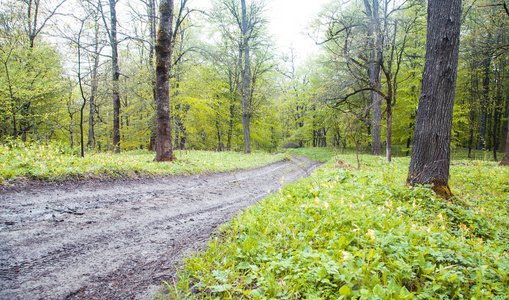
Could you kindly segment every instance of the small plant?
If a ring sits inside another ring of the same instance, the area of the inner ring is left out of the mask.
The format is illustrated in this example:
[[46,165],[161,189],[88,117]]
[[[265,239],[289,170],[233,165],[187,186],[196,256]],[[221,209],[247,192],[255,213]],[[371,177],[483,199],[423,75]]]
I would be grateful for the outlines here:
[[54,181],[60,181],[72,179],[97,178],[126,178],[144,176],[169,175],[183,175],[213,172],[219,172],[258,167],[277,161],[285,160],[288,156],[284,154],[272,155],[261,152],[246,155],[239,153],[227,152],[187,151],[182,153],[176,152],[178,160],[172,163],[162,163],[154,162],[154,152],[139,150],[117,154],[106,152],[102,153],[90,152],[83,158],[79,157],[77,151],[61,144],[40,144],[32,142],[23,143],[17,140],[12,140],[0,145],[0,182],[9,181],[24,177],[35,180]]
[[[404,185],[409,158],[395,158],[389,165],[382,157],[362,156],[363,166],[360,170],[338,166],[335,157],[310,177],[286,186],[221,228],[219,234],[211,240],[206,251],[187,257],[172,292],[189,299],[454,299],[507,299],[509,294],[509,216],[506,193],[509,171],[492,163],[477,163],[453,166],[451,185],[458,197],[448,203],[438,198],[426,187],[409,187]],[[356,155],[343,155],[344,164],[356,164]],[[483,175],[473,179],[473,174]]]

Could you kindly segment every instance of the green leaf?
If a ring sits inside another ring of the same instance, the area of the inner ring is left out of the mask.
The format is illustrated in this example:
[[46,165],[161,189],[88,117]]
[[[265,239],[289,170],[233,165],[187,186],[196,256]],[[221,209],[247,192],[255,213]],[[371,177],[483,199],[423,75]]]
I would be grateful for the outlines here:
[[346,285],[344,285],[340,288],[339,293],[340,291],[340,295],[344,296],[348,296],[352,293],[351,292],[348,286]]

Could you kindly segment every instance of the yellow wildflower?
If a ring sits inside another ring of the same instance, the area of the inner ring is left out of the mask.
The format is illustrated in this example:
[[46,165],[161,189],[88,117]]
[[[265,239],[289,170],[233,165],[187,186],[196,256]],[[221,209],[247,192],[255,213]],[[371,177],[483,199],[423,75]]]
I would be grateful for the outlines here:
[[323,205],[325,210],[327,210],[329,206],[330,205],[326,202],[324,202]]
[[371,242],[374,242],[376,237],[375,236],[375,231],[371,229],[370,228],[366,234],[366,237],[367,235],[370,239],[371,237]]
[[342,262],[344,262],[349,259],[351,258],[351,254],[345,251],[341,250],[341,254],[343,255],[342,260]]
[[315,197],[314,202],[318,207],[320,204],[319,198],[317,197]]

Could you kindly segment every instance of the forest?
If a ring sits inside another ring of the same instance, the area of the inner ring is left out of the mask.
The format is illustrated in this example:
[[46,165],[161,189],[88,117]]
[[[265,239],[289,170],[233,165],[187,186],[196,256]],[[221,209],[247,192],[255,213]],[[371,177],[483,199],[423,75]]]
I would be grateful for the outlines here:
[[[352,147],[378,155],[385,153],[387,159],[410,154],[421,85],[426,44],[426,1],[344,1],[334,0],[324,5],[302,35],[302,39],[310,39],[321,48],[307,57],[297,57],[298,49],[282,49],[268,32],[267,4],[262,1],[248,1],[214,0],[204,9],[186,0],[175,2],[172,30],[172,60],[169,72],[171,128],[173,148],[221,151],[244,151],[259,150],[273,152],[281,148],[334,146],[340,148]],[[112,1],[70,0],[3,0],[0,30],[1,47],[0,98],[0,141],[18,140],[44,142],[56,141],[84,151],[120,151],[155,148],[156,126],[155,77],[156,45],[159,4],[154,0]],[[463,1],[461,16],[461,36],[450,149],[466,152],[469,158],[500,160],[506,146],[509,109],[509,80],[507,63],[509,15],[505,3],[493,0]]]
[[[317,2],[273,0],[0,0],[0,248],[0,298],[11,299],[372,299],[509,299],[509,6],[505,0],[321,0]],[[295,30],[301,35],[290,44],[282,42]],[[295,13],[296,22],[285,24],[280,17]],[[308,17],[297,13],[296,7],[303,8]]]

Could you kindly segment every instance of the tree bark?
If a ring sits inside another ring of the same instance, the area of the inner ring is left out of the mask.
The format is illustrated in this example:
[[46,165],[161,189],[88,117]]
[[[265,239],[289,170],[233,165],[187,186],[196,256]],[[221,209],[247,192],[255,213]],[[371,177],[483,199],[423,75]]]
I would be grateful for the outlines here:
[[120,153],[120,110],[121,102],[120,104],[119,85],[119,76],[120,74],[118,62],[118,51],[117,28],[116,4],[116,0],[109,0],[110,12],[111,29],[110,36],[110,43],[112,51],[112,85],[113,107],[113,149],[115,153]]
[[241,0],[242,12],[242,31],[241,29],[243,40],[243,51],[244,67],[242,71],[242,119],[244,138],[244,153],[251,153],[250,128],[250,119],[251,89],[250,87],[251,81],[250,52],[247,13],[246,3],[245,0]]
[[[156,5],[155,0],[148,0],[146,3],[147,7],[147,11],[149,27],[150,42],[149,45],[149,55],[148,64],[151,74],[152,95],[154,103],[157,103],[156,96],[156,90],[154,62],[155,53],[155,49],[157,34],[157,26]],[[150,125],[151,133],[149,141],[149,151],[155,151],[156,129],[157,125],[155,119],[150,120],[151,124]]]
[[407,184],[411,185],[422,184],[433,184],[432,188],[435,193],[443,198],[447,199],[452,196],[448,183],[449,175],[451,134],[453,109],[457,74],[461,12],[461,0],[430,0],[428,6],[427,38],[425,62],[413,141],[413,147],[407,180]]
[[169,98],[169,74],[172,64],[171,60],[173,43],[173,26],[174,4],[173,0],[162,0],[159,8],[160,14],[160,21],[155,49],[156,53],[156,107],[157,111],[156,130],[156,143],[155,141],[156,154],[155,161],[172,161],[176,159],[173,153]]
[[508,130],[507,134],[506,143],[505,149],[504,156],[499,165],[502,166],[509,166],[509,121],[508,123]]
[[89,117],[88,124],[89,122],[88,145],[89,149],[95,149],[95,133],[94,128],[95,124],[94,119],[96,109],[95,108],[95,101],[97,93],[98,87],[98,76],[97,76],[99,65],[100,56],[99,43],[99,22],[96,18],[95,22],[94,45],[94,63],[92,71],[91,93],[89,101]]
[[501,124],[500,120],[501,120],[503,113],[499,110],[501,110],[502,96],[501,75],[501,71],[499,68],[496,73],[497,78],[496,79],[496,95],[494,100],[493,115],[492,139],[492,144],[493,158],[496,163],[498,161],[497,154],[498,149],[500,144],[500,130]]
[[[489,101],[489,81],[490,83],[489,75],[490,71],[491,59],[490,54],[487,52],[485,55],[483,63],[483,71],[484,71],[482,83],[483,88],[481,106],[481,114],[480,125],[478,146],[478,150],[484,150],[485,145],[485,141],[487,117],[487,109]],[[488,42],[490,39],[488,36]]]
[[392,107],[389,105],[387,108],[387,123],[386,121],[387,127],[386,146],[386,158],[387,162],[391,162],[392,158]]
[[[368,25],[368,42],[370,49],[370,60],[368,70],[369,81],[371,86],[380,90],[381,86],[380,67],[380,62],[382,58],[381,47],[382,41],[379,35],[377,23],[379,22],[378,17],[378,9],[379,5],[378,0],[373,0],[371,4],[368,0],[364,0],[364,5],[366,9],[366,13],[370,21]],[[371,91],[372,107],[372,124],[371,135],[372,139],[371,146],[372,150],[371,155],[381,155],[381,130],[382,100],[380,95],[376,91]]]

